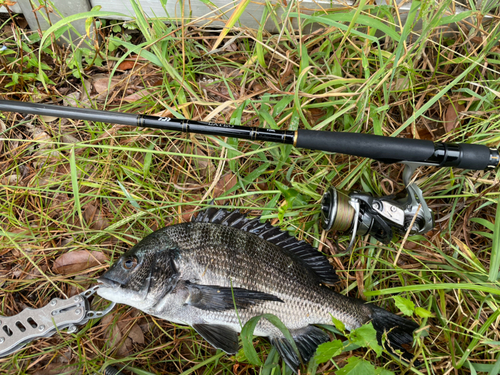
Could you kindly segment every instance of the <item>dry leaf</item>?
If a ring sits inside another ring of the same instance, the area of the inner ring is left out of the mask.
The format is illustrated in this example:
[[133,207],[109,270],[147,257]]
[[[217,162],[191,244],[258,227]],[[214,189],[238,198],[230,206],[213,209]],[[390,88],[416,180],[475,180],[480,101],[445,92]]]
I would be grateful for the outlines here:
[[59,117],[44,115],[39,116],[40,119],[46,122],[52,122],[59,119]]
[[134,102],[148,96],[149,94],[147,90],[145,88],[123,98],[124,101],[130,102]]
[[56,259],[52,268],[53,272],[59,274],[67,274],[74,273],[102,264],[108,260],[107,256],[103,253],[98,251],[77,250],[77,251],[68,252],[63,254]]
[[[98,78],[93,81],[93,83],[94,87],[98,94],[108,94],[109,77],[104,77],[102,78]],[[113,91],[115,87],[119,82],[120,80],[117,78],[111,78],[111,83],[109,87],[109,92]]]
[[83,217],[88,225],[89,225],[91,229],[98,230],[103,230],[109,226],[109,222],[99,209],[97,207],[91,204],[85,204],[83,212]]
[[102,320],[100,324],[104,327],[104,330],[107,344],[109,347],[114,348],[119,344],[123,336],[121,331],[118,325],[118,323],[114,322],[115,318],[115,314],[114,313],[106,315]]
[[67,94],[64,98],[63,101],[64,106],[78,107],[79,106],[78,103],[79,100],[81,95],[80,92],[75,92]]
[[456,128],[459,122],[458,120],[459,112],[461,112],[465,110],[465,106],[456,102],[453,103],[449,105],[448,106],[445,114],[444,123],[444,127],[447,133],[448,132],[449,132]]
[[221,178],[217,183],[214,189],[214,198],[220,197],[221,195],[229,190],[234,187],[237,183],[237,177],[230,172],[229,172],[224,175]]
[[179,220],[179,223],[184,222],[189,222],[194,214],[195,214],[195,206],[188,205],[183,207],[181,215],[182,220]]
[[133,60],[126,60],[119,64],[117,68],[117,69],[122,70],[129,70],[133,68],[134,68],[137,63],[135,59]]
[[68,133],[63,133],[61,136],[61,138],[62,142],[67,143],[76,143],[80,142],[80,140],[72,135]]
[[143,332],[138,324],[134,324],[130,330],[128,334],[128,336],[134,343],[139,344],[144,344],[145,341]]
[[[140,327],[134,322],[132,327],[129,327],[130,321],[119,320],[116,324],[113,324],[114,318],[114,314],[109,314],[101,320],[101,325],[104,327],[105,335],[108,345],[112,348],[117,348],[117,357],[126,357],[132,352],[133,346],[133,342],[143,344],[144,342],[144,336]],[[126,338],[123,337],[127,334]]]
[[133,348],[132,341],[128,336],[118,348],[117,353],[117,357],[122,358],[129,356],[131,353]]

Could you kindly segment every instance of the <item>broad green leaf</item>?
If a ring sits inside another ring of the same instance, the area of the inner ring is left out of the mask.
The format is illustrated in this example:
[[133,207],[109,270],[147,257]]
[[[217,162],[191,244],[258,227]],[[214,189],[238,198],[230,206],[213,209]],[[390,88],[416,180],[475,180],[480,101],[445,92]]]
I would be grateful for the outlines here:
[[336,375],[375,375],[375,367],[369,362],[357,357],[350,357],[348,360],[348,364],[341,369],[336,372]]
[[415,307],[414,313],[418,316],[424,318],[426,318],[434,316],[434,314],[428,310],[421,307]]
[[276,186],[280,191],[285,198],[286,202],[290,204],[296,199],[299,194],[295,189],[291,188],[290,188],[284,184],[278,181],[275,181]]
[[241,336],[242,344],[245,356],[250,363],[257,366],[262,366],[263,364],[258,355],[253,345],[253,333],[257,324],[261,317],[262,316],[257,316],[252,318],[246,323],[242,329],[240,336]]
[[263,315],[256,316],[247,321],[243,327],[241,331],[241,336],[244,353],[249,362],[255,365],[262,366],[262,362],[258,356],[256,352],[252,342],[253,338],[253,333],[258,322],[263,318],[267,319],[270,323],[277,327],[290,342],[294,351],[300,357],[298,349],[290,333],[284,324],[275,316],[271,314],[261,314]]
[[399,296],[393,296],[394,301],[395,299],[395,304],[400,310],[404,314],[408,316],[412,315],[415,309],[415,305],[412,301]]
[[377,356],[381,356],[383,349],[378,343],[376,330],[374,328],[371,322],[364,325],[352,331],[349,336],[351,342],[362,347],[367,347],[372,349],[376,352]]
[[376,368],[374,374],[377,375],[395,375],[394,372],[391,371],[380,367]]
[[333,324],[334,324],[337,329],[341,332],[345,332],[346,330],[345,324],[341,321],[332,316],[331,316]]
[[314,357],[317,363],[320,364],[328,361],[334,357],[342,353],[342,350],[344,346],[342,340],[335,340],[333,341],[324,343],[319,345],[317,349]]

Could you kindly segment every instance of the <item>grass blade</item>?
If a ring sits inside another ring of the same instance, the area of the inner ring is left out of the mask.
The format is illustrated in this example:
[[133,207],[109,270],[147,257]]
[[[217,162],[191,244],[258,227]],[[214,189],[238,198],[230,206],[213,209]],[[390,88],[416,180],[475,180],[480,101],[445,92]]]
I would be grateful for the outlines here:
[[75,208],[78,215],[80,221],[83,225],[84,222],[82,213],[80,197],[79,190],[78,176],[76,162],[75,153],[75,149],[73,146],[70,151],[70,172],[71,178],[72,188],[74,199]]
[[225,37],[227,34],[236,23],[243,13],[248,5],[250,4],[250,0],[242,0],[244,1],[240,1],[240,2],[227,22],[224,28],[217,39],[212,48],[213,52],[219,45]]
[[490,258],[489,281],[493,282],[497,281],[500,265],[500,195],[497,200],[497,204],[495,220],[493,236],[491,255]]

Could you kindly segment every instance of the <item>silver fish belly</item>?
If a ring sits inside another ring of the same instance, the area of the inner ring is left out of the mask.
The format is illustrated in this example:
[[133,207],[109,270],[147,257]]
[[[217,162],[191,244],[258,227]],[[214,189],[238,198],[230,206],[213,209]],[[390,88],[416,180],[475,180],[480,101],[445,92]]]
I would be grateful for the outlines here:
[[[412,343],[412,331],[419,327],[416,323],[359,300],[338,294],[324,285],[336,282],[338,277],[326,258],[307,243],[299,241],[269,224],[250,219],[236,211],[217,210],[212,208],[202,213],[192,222],[170,226],[152,233],[123,255],[100,279],[102,284],[97,293],[107,299],[132,306],[152,315],[177,323],[191,326],[212,345],[229,353],[235,353],[238,349],[237,333],[250,318],[264,314],[275,314],[292,333],[304,363],[310,359],[319,345],[330,340],[329,335],[313,324],[332,324],[331,316],[343,322],[347,329],[351,330],[371,321],[380,339],[385,332],[390,350],[399,349],[407,360],[413,357],[401,345]],[[269,338],[287,364],[296,372],[301,362],[280,330],[264,319],[260,319],[253,334]]]

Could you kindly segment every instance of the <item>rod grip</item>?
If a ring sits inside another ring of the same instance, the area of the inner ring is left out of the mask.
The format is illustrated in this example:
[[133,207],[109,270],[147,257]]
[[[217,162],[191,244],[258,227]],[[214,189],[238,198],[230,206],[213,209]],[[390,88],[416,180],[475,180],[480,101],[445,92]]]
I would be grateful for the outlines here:
[[370,134],[298,130],[296,147],[353,155],[370,158],[387,163],[404,162],[413,162],[434,165],[441,167],[454,167],[475,170],[483,170],[497,167],[500,161],[498,149],[489,148],[484,145],[462,143],[458,144],[436,143],[424,140],[378,136]]
[[297,147],[351,155],[370,158],[389,163],[408,161],[423,162],[432,157],[434,153],[434,143],[430,141],[402,138],[387,137],[361,133],[334,132],[305,130],[298,130],[296,145]]

